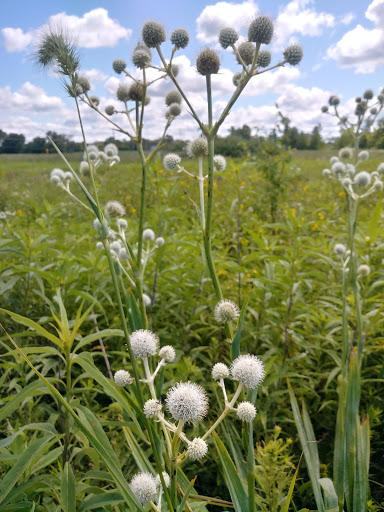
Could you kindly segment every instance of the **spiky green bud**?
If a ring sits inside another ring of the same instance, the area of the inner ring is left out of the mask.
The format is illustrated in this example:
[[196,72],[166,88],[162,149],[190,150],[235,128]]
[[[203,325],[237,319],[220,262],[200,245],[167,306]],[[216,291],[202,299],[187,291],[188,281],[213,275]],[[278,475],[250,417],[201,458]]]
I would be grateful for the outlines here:
[[257,59],[257,65],[262,68],[265,68],[269,66],[271,61],[271,53],[267,50],[263,50],[259,52]]
[[196,66],[197,70],[200,74],[204,76],[212,74],[217,74],[220,68],[220,61],[219,57],[216,52],[212,49],[207,48],[201,51],[198,55],[196,61]]
[[168,107],[169,106],[174,103],[181,104],[182,102],[182,98],[180,93],[176,90],[173,90],[168,92],[165,98],[165,103]]
[[[250,42],[244,42],[238,46],[238,52],[243,61],[245,65],[249,65],[252,64],[254,55],[255,53],[255,46]],[[238,59],[237,59],[240,64],[242,62]]]
[[295,66],[299,64],[302,59],[303,55],[303,51],[301,46],[296,44],[292,44],[285,49],[283,53],[284,59],[291,65]]
[[264,16],[260,16],[253,20],[250,25],[248,31],[248,37],[249,41],[262,44],[269,44],[273,36],[274,30],[274,25],[272,20],[268,17]]
[[235,44],[239,37],[237,33],[233,28],[229,27],[225,28],[224,28],[220,31],[219,38],[219,42],[223,49],[225,49]]
[[175,30],[174,30],[171,35],[171,42],[177,49],[184,48],[189,44],[189,36],[188,32],[184,29],[183,28],[179,28]]
[[159,45],[166,40],[166,34],[163,26],[156,22],[147,22],[144,26],[142,30],[142,37],[145,44],[150,48],[155,48]]
[[125,61],[122,59],[115,59],[112,64],[113,69],[117,74],[121,74],[123,72],[127,65]]

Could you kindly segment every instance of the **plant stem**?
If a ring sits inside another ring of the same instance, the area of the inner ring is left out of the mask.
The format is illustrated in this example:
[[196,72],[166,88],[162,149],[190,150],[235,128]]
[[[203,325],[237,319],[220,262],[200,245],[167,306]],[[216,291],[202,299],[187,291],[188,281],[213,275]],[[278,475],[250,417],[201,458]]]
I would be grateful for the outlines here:
[[[69,406],[70,405],[72,394],[71,369],[71,356],[69,348],[65,348],[66,373],[66,400]],[[67,409],[65,412],[65,431],[64,440],[63,455],[63,459],[64,465],[69,459],[70,432],[70,415]]]
[[243,384],[239,383],[238,387],[231,401],[231,402],[225,404],[225,407],[222,413],[216,421],[210,428],[203,436],[202,439],[204,440],[208,438],[209,436],[225,418],[229,413],[233,407],[243,388]]
[[199,176],[199,185],[200,207],[200,219],[202,228],[204,231],[205,223],[205,208],[204,187],[203,166],[203,158],[199,156],[198,160]]
[[247,469],[248,494],[249,512],[256,512],[255,493],[255,459],[253,439],[253,423],[252,421],[248,423],[249,426],[248,431],[249,439],[248,446]]

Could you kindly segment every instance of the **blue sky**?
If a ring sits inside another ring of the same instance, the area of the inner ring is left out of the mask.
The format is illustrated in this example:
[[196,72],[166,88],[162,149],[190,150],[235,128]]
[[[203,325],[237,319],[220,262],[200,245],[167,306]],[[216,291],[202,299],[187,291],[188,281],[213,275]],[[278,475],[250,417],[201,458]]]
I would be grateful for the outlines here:
[[[281,60],[282,51],[289,43],[300,43],[304,50],[304,59],[298,67],[286,66],[253,78],[222,129],[223,136],[230,126],[240,126],[245,123],[264,131],[270,130],[276,122],[275,101],[295,125],[308,132],[321,121],[325,137],[335,135],[339,130],[331,117],[320,114],[320,108],[331,94],[341,95],[345,114],[353,111],[354,97],[370,87],[377,93],[384,84],[384,0],[361,1],[353,0],[309,0],[205,2],[198,0],[183,2],[170,0],[133,2],[129,0],[84,0],[38,1],[20,0],[16,2],[3,2],[0,31],[0,60],[2,72],[0,78],[0,128],[7,132],[22,132],[28,139],[41,135],[43,130],[53,130],[70,135],[79,140],[80,135],[74,115],[72,99],[67,98],[57,77],[39,69],[33,61],[34,46],[40,29],[49,22],[62,25],[77,38],[82,62],[81,67],[92,83],[92,93],[100,97],[102,109],[109,103],[119,105],[113,95],[122,78],[113,72],[111,62],[116,58],[124,58],[134,74],[130,58],[133,48],[141,37],[141,28],[146,21],[155,20],[163,24],[169,36],[174,28],[183,27],[189,31],[192,43],[176,55],[180,70],[180,81],[196,110],[204,117],[205,113],[204,81],[195,70],[195,59],[200,50],[208,46],[217,48],[221,61],[221,72],[214,80],[214,111],[218,116],[233,91],[232,74],[240,69],[231,51],[221,49],[217,42],[218,32],[225,26],[232,26],[245,38],[248,24],[255,15],[269,15],[276,23],[275,38],[268,48],[272,53],[272,64]],[[173,88],[169,82],[161,81],[154,86],[145,126],[147,138],[155,138],[161,133],[165,111],[164,98],[167,91]],[[84,110],[85,125],[90,140],[106,138],[112,134],[110,127],[93,112]],[[182,115],[173,125],[170,132],[175,137],[189,138],[199,132],[185,108]],[[163,43],[165,56],[170,54],[171,43]],[[152,62],[158,63],[155,54]]]

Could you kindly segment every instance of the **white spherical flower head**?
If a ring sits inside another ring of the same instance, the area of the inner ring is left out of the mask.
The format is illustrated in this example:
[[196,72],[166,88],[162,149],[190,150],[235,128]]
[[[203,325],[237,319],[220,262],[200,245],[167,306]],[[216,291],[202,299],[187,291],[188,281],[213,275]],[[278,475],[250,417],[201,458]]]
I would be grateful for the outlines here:
[[214,380],[218,380],[222,378],[228,378],[230,374],[229,369],[227,365],[223,363],[217,363],[213,366],[211,374]]
[[121,242],[118,240],[114,240],[110,245],[110,249],[118,253],[122,247]]
[[340,149],[338,155],[340,159],[345,160],[351,159],[353,156],[353,149],[348,147],[345,147]]
[[161,411],[162,410],[162,406],[158,400],[152,399],[150,399],[145,402],[143,409],[144,415],[148,418],[153,418],[157,416]]
[[126,212],[124,207],[120,202],[116,201],[110,201],[106,203],[105,207],[105,211],[109,218],[124,216]]
[[214,314],[216,320],[220,323],[224,323],[238,318],[240,311],[237,305],[233,301],[229,300],[220,300],[215,307]]
[[330,158],[330,164],[332,165],[340,160],[339,159],[339,158],[335,156],[334,156]]
[[198,137],[198,138],[188,142],[186,148],[186,152],[188,156],[192,158],[197,157],[202,157],[207,155],[208,153],[208,142],[206,138],[204,137]]
[[133,382],[133,380],[131,377],[129,372],[125,370],[118,370],[114,375],[114,380],[117,386],[123,387]]
[[201,438],[195,438],[189,443],[187,451],[191,460],[199,460],[203,458],[204,458],[208,451],[208,446],[206,442]]
[[101,231],[102,229],[102,225],[100,221],[98,220],[100,219],[95,218],[93,222],[93,228],[98,231]]
[[140,503],[143,505],[153,500],[157,492],[156,481],[152,474],[147,472],[142,472],[135,475],[131,480],[130,487],[133,493]]
[[171,345],[166,345],[161,348],[159,352],[159,356],[167,362],[172,362],[175,360],[176,354],[176,353],[174,349]]
[[121,248],[117,253],[118,258],[119,260],[123,260],[127,261],[129,258],[129,256],[125,248]]
[[155,240],[155,234],[153,230],[149,228],[148,228],[143,231],[143,239],[146,240]]
[[233,380],[238,381],[246,387],[246,388],[253,389],[259,386],[262,381],[264,380],[265,374],[264,366],[261,360],[257,356],[248,354],[249,355],[241,355],[233,361],[230,371]]
[[181,420],[184,422],[190,422],[202,420],[206,414],[208,409],[208,399],[205,390],[199,385],[189,382],[185,383],[182,382],[178,383],[168,391],[165,401],[169,412],[175,420]]
[[361,264],[357,269],[357,273],[361,276],[363,276],[365,277],[369,275],[371,271],[370,267],[369,266],[365,264]]
[[104,247],[103,243],[100,241],[96,243],[96,247],[99,249],[103,249]]
[[383,174],[384,172],[384,162],[383,162],[379,164],[377,168],[377,172],[380,174]]
[[123,230],[125,230],[128,226],[128,222],[124,219],[119,219],[121,218],[117,219],[117,221],[118,227],[122,229]]
[[361,160],[368,160],[369,158],[369,152],[365,150],[364,150],[360,152],[359,151],[358,158]]
[[[162,472],[164,482],[166,487],[168,488],[170,485],[170,478],[167,472]],[[161,483],[160,475],[158,474],[155,479],[156,481],[157,488],[160,489]]]
[[366,186],[370,184],[371,182],[371,176],[369,172],[365,171],[361,171],[355,175],[354,180],[355,183],[361,186]]
[[346,246],[344,244],[338,243],[334,245],[334,253],[337,255],[341,255],[345,254],[346,250]]
[[238,416],[242,421],[247,422],[252,422],[256,416],[256,409],[252,403],[245,401],[239,404],[236,411]]
[[58,175],[54,175],[50,177],[50,180],[51,184],[55,185],[59,185],[62,181]]
[[332,166],[332,170],[335,175],[336,173],[336,175],[340,173],[345,172],[346,168],[345,164],[343,162],[337,161]]
[[142,359],[151,355],[155,355],[157,353],[159,340],[155,334],[149,330],[140,329],[132,333],[130,337],[130,342],[134,357],[138,359]]
[[157,248],[158,246],[158,248],[164,245],[165,241],[163,237],[158,237],[155,242]]
[[148,307],[151,305],[151,299],[147,294],[143,293],[142,298],[143,296],[143,301],[145,306]]
[[65,174],[66,174],[64,170],[57,168],[55,168],[51,171],[50,175],[51,179],[53,176],[58,176],[60,179],[61,180],[65,178]]
[[163,162],[164,166],[167,170],[171,171],[175,170],[180,163],[182,158],[178,155],[174,153],[169,153],[164,157]]
[[223,171],[226,167],[226,160],[224,156],[220,155],[215,155],[214,158],[214,167],[217,172],[219,172]]

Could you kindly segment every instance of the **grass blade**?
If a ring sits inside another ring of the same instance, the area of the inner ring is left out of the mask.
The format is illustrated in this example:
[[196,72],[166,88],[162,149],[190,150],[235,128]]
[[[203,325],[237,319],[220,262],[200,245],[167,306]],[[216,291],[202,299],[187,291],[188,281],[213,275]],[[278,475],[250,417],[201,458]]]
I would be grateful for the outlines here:
[[61,505],[64,512],[76,512],[76,483],[73,471],[70,464],[66,461],[62,475],[61,484]]

